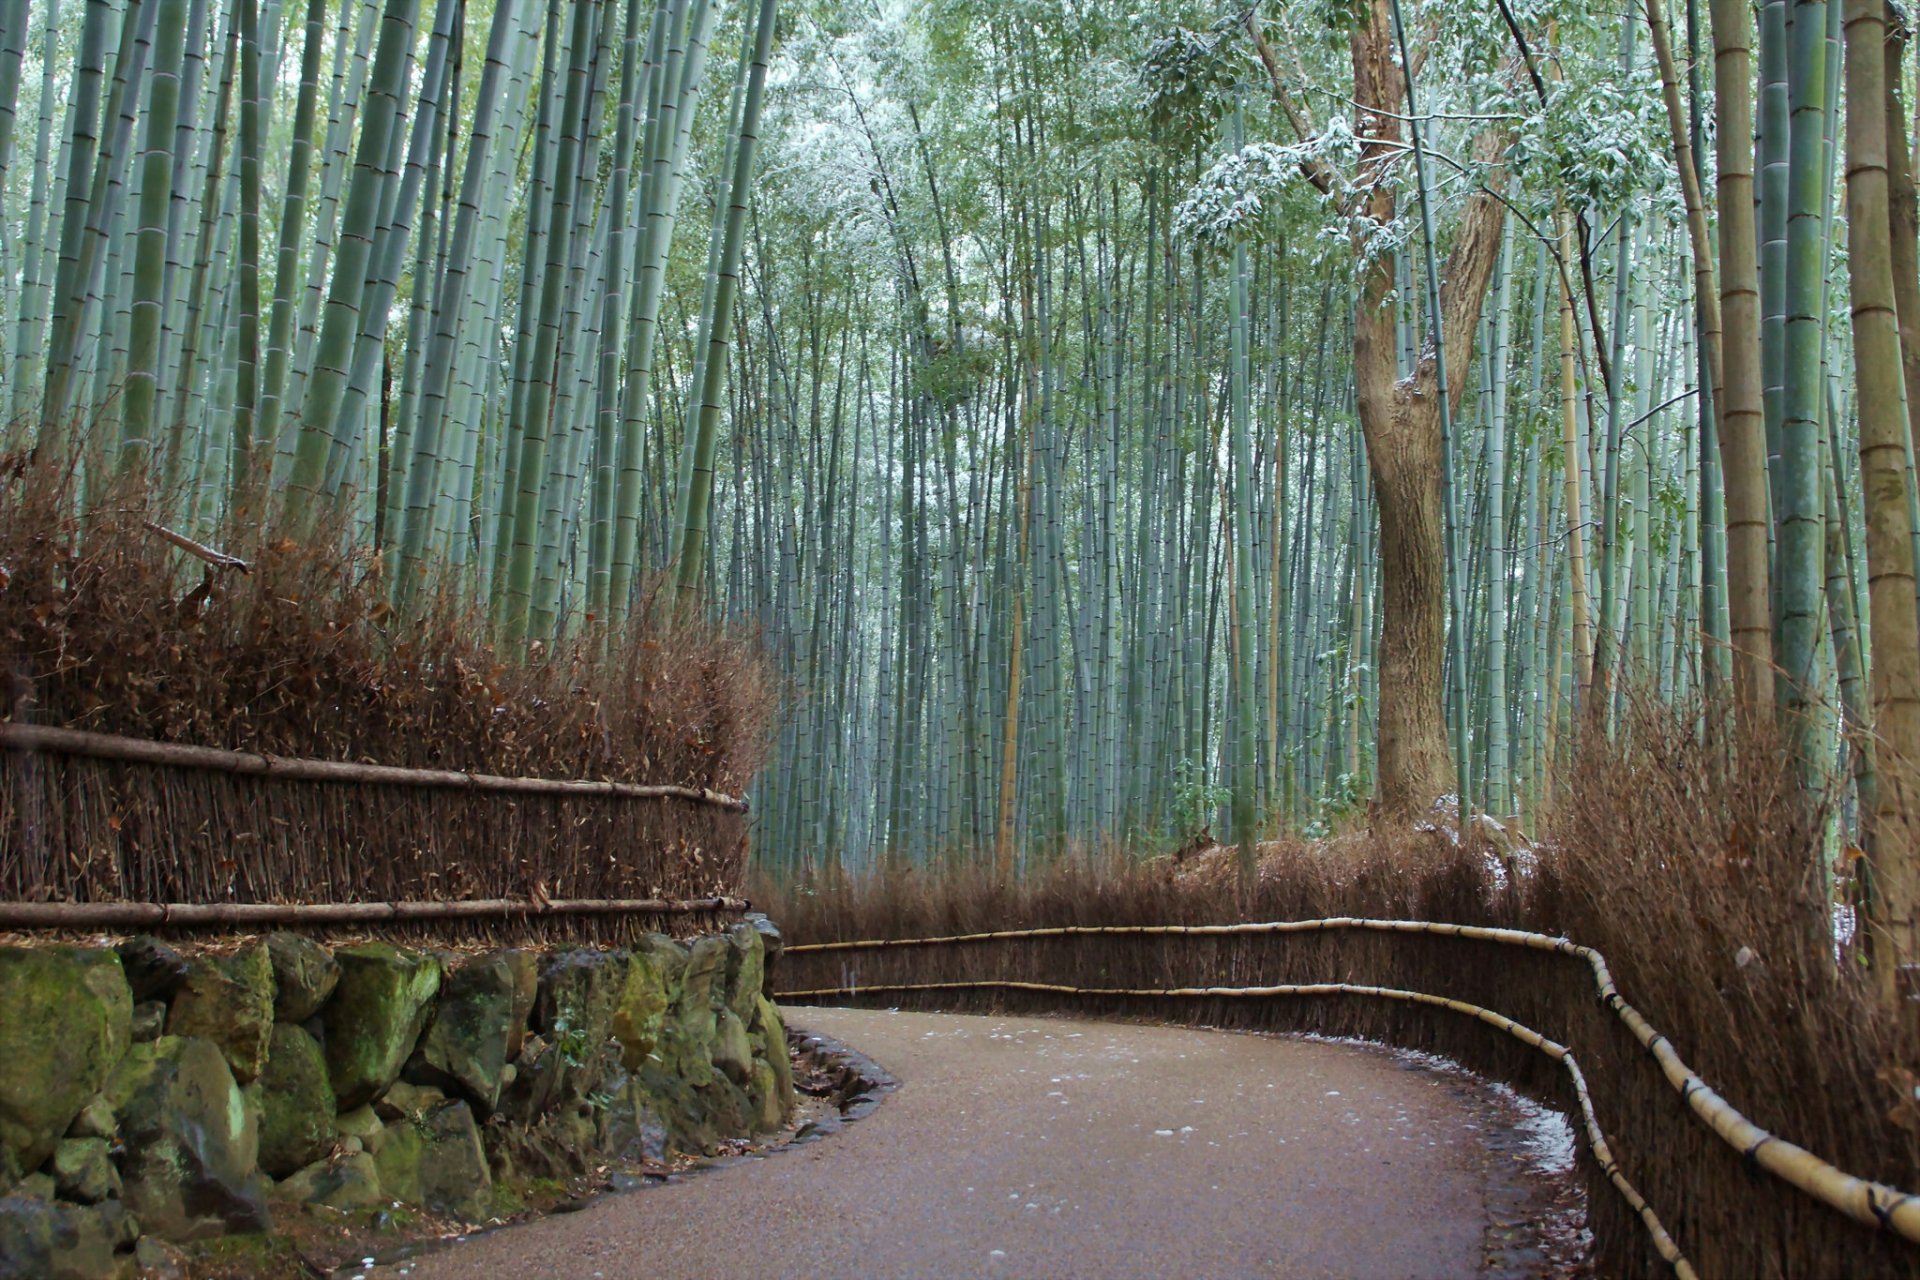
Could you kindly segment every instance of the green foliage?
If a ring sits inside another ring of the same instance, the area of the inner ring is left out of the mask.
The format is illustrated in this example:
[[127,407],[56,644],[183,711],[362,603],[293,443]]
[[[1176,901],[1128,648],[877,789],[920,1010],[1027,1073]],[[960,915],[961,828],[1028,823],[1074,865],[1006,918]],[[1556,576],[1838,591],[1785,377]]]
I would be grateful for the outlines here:
[[1224,785],[1208,782],[1205,770],[1190,759],[1182,759],[1176,767],[1171,814],[1175,836],[1183,844],[1209,831],[1214,814],[1231,799],[1231,790]]

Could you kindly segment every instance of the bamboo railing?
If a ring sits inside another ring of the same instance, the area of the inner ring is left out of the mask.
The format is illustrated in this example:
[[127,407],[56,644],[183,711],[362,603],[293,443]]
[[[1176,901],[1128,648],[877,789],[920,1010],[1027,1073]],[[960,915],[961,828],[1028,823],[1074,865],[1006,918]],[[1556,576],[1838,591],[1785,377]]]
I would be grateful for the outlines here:
[[0,903],[0,929],[147,929],[200,927],[235,928],[288,925],[301,926],[425,922],[578,915],[622,916],[746,912],[751,903],[738,897],[716,896],[696,899],[491,899],[350,903],[67,903]]
[[232,774],[317,783],[394,785],[410,787],[556,796],[594,796],[629,799],[678,799],[740,813],[748,812],[748,801],[706,788],[666,784],[633,784],[591,780],[560,780],[305,759],[145,740],[64,728],[0,722],[0,747],[18,751],[42,751],[154,766],[207,770]]
[[[1519,930],[1416,921],[1334,917],[1314,920],[1256,922],[1222,925],[1109,925],[1063,926],[937,937],[826,942],[788,946],[788,954],[949,946],[983,942],[1098,935],[1163,936],[1214,936],[1309,933],[1352,930],[1459,938],[1567,955],[1587,962],[1601,1003],[1615,1015],[1655,1061],[1696,1118],[1722,1142],[1760,1170],[1859,1223],[1920,1244],[1920,1195],[1845,1172],[1809,1151],[1754,1124],[1686,1065],[1672,1046],[1617,990],[1602,954],[1565,938]],[[1271,997],[1325,995],[1369,996],[1449,1008],[1485,1020],[1570,1065],[1571,1052],[1497,1013],[1443,997],[1388,988],[1321,984],[1272,987],[1133,989],[1057,988],[1057,994],[1129,997]],[[888,988],[844,988],[780,993],[783,999],[801,999],[893,989],[919,989],[908,983]],[[1047,989],[1046,984],[956,983],[929,985],[933,988]],[[1580,1076],[1578,1087],[1591,1141],[1600,1135]],[[1626,1195],[1625,1180],[1612,1168],[1608,1175]],[[1657,1218],[1635,1206],[1650,1231]],[[1605,1170],[1612,1162],[1595,1147],[1595,1157]]]

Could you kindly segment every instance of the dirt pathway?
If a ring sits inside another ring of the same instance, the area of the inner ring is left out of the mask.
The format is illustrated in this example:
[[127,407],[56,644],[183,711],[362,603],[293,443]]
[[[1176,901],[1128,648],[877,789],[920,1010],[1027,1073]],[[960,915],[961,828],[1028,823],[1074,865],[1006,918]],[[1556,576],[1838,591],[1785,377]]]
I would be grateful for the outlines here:
[[560,1280],[632,1280],[703,1276],[1134,1276],[1441,1277],[1533,1275],[1540,1262],[1512,1227],[1530,1216],[1507,1107],[1465,1078],[1355,1046],[1180,1029],[1026,1017],[967,1017],[878,1011],[793,1009],[793,1023],[854,1046],[899,1078],[902,1086],[871,1115],[828,1139],[492,1234],[376,1274],[420,1280],[539,1277]]

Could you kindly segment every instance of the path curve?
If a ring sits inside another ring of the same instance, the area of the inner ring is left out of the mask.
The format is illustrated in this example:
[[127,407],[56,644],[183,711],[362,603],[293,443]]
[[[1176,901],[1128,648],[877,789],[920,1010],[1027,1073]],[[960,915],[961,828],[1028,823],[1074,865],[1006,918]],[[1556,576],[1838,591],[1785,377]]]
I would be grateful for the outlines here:
[[827,1139],[491,1234],[377,1273],[420,1280],[539,1276],[563,1280],[634,1280],[726,1274],[768,1276],[1243,1276],[1410,1278],[1535,1275],[1538,1259],[1512,1229],[1528,1216],[1507,1107],[1470,1079],[1379,1050],[1340,1044],[1108,1022],[812,1008],[791,1010],[794,1025],[838,1039],[874,1059],[902,1083],[870,1116]]

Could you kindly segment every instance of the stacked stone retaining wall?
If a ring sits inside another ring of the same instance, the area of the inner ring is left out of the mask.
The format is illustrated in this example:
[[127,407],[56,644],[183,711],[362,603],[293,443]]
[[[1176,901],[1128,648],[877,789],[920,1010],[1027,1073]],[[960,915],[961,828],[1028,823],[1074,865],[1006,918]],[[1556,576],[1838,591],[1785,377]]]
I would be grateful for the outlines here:
[[271,1231],[276,1216],[319,1205],[348,1214],[406,1203],[463,1224],[502,1217],[531,1179],[567,1178],[606,1161],[658,1164],[679,1153],[712,1154],[724,1141],[781,1129],[795,1108],[786,1036],[765,981],[780,935],[761,917],[685,944],[656,934],[627,949],[496,950],[463,956],[366,942],[330,947],[291,932],[189,950],[149,936],[98,946],[0,947],[0,1280],[127,1274],[141,1239],[188,1242],[229,1233]]

